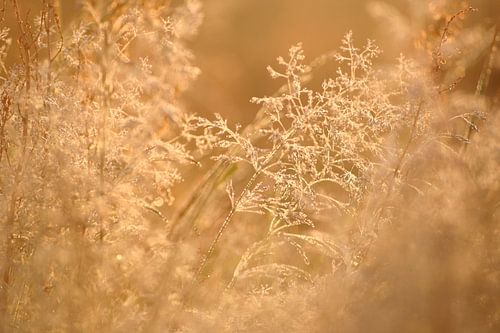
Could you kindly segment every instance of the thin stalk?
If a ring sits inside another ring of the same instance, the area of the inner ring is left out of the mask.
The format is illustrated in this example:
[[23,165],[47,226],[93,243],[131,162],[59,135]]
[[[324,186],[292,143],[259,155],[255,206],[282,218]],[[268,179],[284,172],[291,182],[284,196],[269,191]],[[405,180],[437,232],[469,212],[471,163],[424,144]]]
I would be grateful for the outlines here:
[[251,189],[260,174],[258,169],[252,176],[241,193],[232,206],[230,211],[224,220],[218,231],[216,236],[210,245],[210,246],[204,257],[203,257],[197,270],[196,277],[199,278],[203,272],[209,259],[213,253],[217,244],[226,228],[227,228],[237,210],[239,205],[243,199]]
[[287,142],[290,137],[294,135],[295,131],[295,128],[292,128],[285,136],[281,142],[276,146],[272,150],[259,168],[255,170],[255,171],[238,198],[235,201],[230,211],[226,217],[217,234],[215,238],[212,242],[206,254],[203,258],[195,276],[199,277],[203,271],[206,265],[208,260],[212,254],[222,234],[229,224],[237,210],[239,205],[244,197],[250,190],[254,184],[261,172],[268,169],[277,153],[280,151],[286,141]]
[[[477,97],[483,95],[488,87],[495,58],[498,50],[497,42],[498,34],[498,24],[495,24],[494,30],[493,37],[489,48],[487,61],[486,59],[482,70],[476,87],[475,96]],[[464,138],[464,142],[463,151],[465,152],[472,136],[473,132],[477,131],[477,127],[476,122],[478,121],[478,117],[475,115],[471,115],[467,121],[468,124]]]
[[418,105],[417,109],[415,113],[409,139],[408,140],[399,159],[393,174],[394,177],[398,177],[397,176],[402,166],[404,160],[408,152],[410,146],[414,139],[415,134],[417,129],[418,120],[419,120],[423,103],[423,101],[420,101]]
[[[100,140],[99,163],[99,195],[103,198],[105,191],[105,174],[107,135],[106,137],[107,121],[110,103],[109,99],[110,97],[110,93],[107,85],[108,79],[108,67],[109,37],[108,30],[103,31],[104,36],[103,41],[103,54],[100,65],[101,67],[101,89],[103,89],[103,104],[101,112],[100,127]],[[104,219],[100,213],[99,239],[102,244],[104,237]]]

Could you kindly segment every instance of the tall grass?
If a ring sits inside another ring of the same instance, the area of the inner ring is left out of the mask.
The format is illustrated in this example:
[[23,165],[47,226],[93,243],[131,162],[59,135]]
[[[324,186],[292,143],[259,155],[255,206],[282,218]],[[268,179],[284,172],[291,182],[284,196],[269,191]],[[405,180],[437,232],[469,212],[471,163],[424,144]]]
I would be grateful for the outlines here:
[[[183,107],[182,94],[200,73],[187,46],[199,28],[203,17],[201,5],[197,0],[177,1],[82,1],[78,19],[63,27],[58,0],[41,0],[41,13],[30,13],[17,0],[3,1],[2,15],[12,15],[15,26],[0,31],[1,88],[0,93],[0,332],[365,332],[495,332],[500,328],[499,279],[499,183],[498,98],[492,78],[498,74],[498,27],[491,23],[466,24],[468,18],[478,13],[473,7],[445,2],[413,20],[423,25],[403,28],[415,47],[389,64],[378,59],[382,51],[372,39],[360,43],[353,32],[346,33],[337,49],[309,62],[301,43],[290,47],[288,55],[266,70],[282,87],[271,95],[251,99],[258,109],[254,122],[245,126],[229,124],[222,116],[202,117]],[[375,2],[368,8],[388,25],[409,20],[384,3]],[[9,64],[5,59],[14,46],[19,60]],[[459,85],[466,78],[478,83],[473,88]],[[332,74],[325,69],[328,65],[337,68]]]

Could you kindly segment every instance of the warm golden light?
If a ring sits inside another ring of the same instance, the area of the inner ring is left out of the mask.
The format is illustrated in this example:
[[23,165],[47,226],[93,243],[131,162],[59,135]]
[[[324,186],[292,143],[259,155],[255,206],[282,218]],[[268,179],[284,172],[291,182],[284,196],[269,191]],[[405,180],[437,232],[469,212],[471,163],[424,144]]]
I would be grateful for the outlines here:
[[499,4],[494,0],[430,0],[426,1],[236,0],[2,0],[0,10],[0,332],[500,332],[500,63]]

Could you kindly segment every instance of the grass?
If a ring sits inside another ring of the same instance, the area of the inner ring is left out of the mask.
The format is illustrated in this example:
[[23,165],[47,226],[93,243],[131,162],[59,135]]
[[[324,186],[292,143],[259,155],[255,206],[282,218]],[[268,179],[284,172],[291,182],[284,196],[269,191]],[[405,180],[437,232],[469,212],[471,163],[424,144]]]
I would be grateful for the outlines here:
[[[245,126],[229,124],[222,116],[200,117],[182,104],[182,95],[200,73],[188,44],[202,23],[202,7],[199,1],[82,1],[78,18],[63,27],[58,0],[41,0],[41,13],[30,13],[16,0],[3,1],[2,16],[11,15],[15,24],[0,31],[0,332],[367,332],[496,332],[500,326],[499,284],[498,157],[498,46],[497,26],[487,22],[467,23],[478,12],[468,5],[447,4],[428,9],[425,24],[412,34],[415,47],[391,63],[378,58],[382,51],[372,39],[360,44],[349,30],[336,50],[309,62],[302,44],[292,45],[287,55],[266,69],[281,88],[268,96],[253,98],[257,113],[253,122]],[[17,53],[18,62],[7,62],[10,47]],[[389,7],[375,3],[380,17]],[[460,83],[467,80],[476,82],[474,89]]]

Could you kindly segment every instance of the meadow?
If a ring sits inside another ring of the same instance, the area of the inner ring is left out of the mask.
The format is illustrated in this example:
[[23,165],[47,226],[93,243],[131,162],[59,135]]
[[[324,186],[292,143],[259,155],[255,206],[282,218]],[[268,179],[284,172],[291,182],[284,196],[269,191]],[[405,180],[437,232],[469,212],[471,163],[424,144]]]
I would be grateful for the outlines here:
[[314,0],[306,10],[303,1],[99,0],[0,0],[0,332],[500,332],[500,5],[494,0],[364,1],[341,2]]

